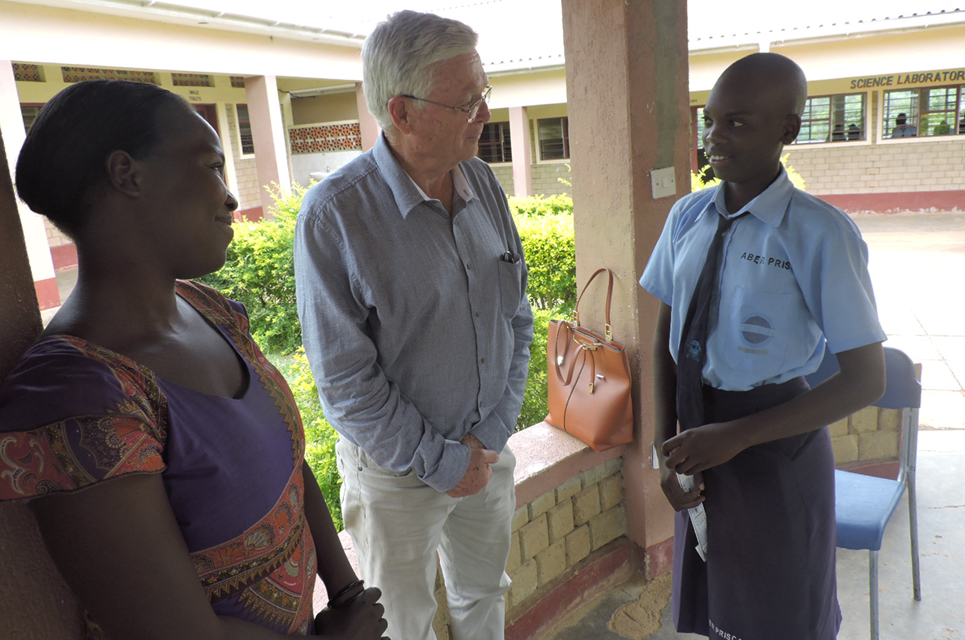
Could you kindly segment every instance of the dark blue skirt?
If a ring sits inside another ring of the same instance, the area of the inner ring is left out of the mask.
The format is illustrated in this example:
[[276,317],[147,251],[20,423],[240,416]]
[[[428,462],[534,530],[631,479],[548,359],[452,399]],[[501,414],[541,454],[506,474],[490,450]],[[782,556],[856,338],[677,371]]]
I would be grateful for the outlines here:
[[[672,606],[676,630],[735,640],[829,640],[835,638],[842,619],[836,596],[835,554],[834,461],[827,427],[815,431],[751,447],[724,464],[704,472],[708,534],[708,561],[702,561],[695,550],[696,539],[686,511],[676,513],[675,526]],[[767,385],[745,392],[728,392],[704,387],[705,424],[734,420],[781,404],[809,390],[802,377],[780,385]],[[681,430],[699,426],[681,424]]]

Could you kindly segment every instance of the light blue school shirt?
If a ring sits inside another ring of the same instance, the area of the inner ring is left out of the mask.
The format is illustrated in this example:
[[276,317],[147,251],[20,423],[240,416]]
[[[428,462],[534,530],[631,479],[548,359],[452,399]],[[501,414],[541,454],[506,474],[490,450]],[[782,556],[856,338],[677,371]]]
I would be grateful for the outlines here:
[[[868,267],[868,250],[855,224],[840,210],[794,187],[782,166],[780,175],[768,188],[734,215],[749,213],[736,220],[723,239],[719,284],[712,307],[703,382],[721,390],[745,391],[763,384],[779,383],[816,371],[823,357],[826,345],[833,354],[886,340],[878,319]],[[723,183],[716,187],[685,196],[674,205],[639,284],[672,309],[669,349],[676,362],[683,321],[717,224],[718,215],[727,215]]]
[[306,352],[317,384],[325,415],[340,435],[362,448],[377,464],[398,473],[411,470],[428,485],[445,492],[458,484],[468,466],[470,449],[459,442],[470,431],[490,449],[500,452],[515,429],[526,383],[533,319],[526,293],[527,273],[521,244],[503,192],[487,163],[475,158],[454,168],[453,217],[438,200],[428,199],[397,162],[383,135],[374,147],[312,188],[305,196],[297,221],[294,245],[297,300]]

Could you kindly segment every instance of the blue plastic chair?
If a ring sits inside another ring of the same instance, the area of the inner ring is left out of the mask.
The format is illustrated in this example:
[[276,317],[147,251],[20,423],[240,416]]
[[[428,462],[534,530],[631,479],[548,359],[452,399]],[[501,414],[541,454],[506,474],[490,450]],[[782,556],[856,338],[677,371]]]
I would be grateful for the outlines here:
[[[907,486],[908,496],[914,599],[921,600],[916,488],[915,481],[919,408],[921,404],[921,386],[917,378],[912,360],[903,352],[897,349],[884,347],[887,380],[885,395],[873,405],[881,408],[905,409],[902,430],[899,474],[896,480],[885,479],[839,470],[835,471],[837,547],[856,550],[869,549],[869,572],[871,640],[879,640],[878,558],[885,529]],[[837,359],[828,351],[818,371],[806,378],[812,388],[838,371]]]

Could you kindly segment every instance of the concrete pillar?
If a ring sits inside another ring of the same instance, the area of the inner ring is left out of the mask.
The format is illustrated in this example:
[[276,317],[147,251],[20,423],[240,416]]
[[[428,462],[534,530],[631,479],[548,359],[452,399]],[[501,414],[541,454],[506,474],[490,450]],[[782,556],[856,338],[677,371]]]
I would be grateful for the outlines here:
[[[15,200],[23,230],[37,299],[41,309],[47,309],[59,306],[60,302],[54,267],[47,238],[44,219],[18,200]],[[15,79],[11,61],[0,60],[0,133],[5,141],[5,154],[8,162],[3,163],[12,181],[15,171],[16,160],[25,138],[25,132]]]
[[533,195],[532,182],[532,147],[528,111],[527,107],[509,107],[511,145],[513,164],[514,194],[517,197],[524,197]]
[[216,105],[217,118],[220,130],[218,131],[221,141],[222,148],[225,158],[225,180],[229,189],[236,197],[240,197],[240,191],[233,150],[234,142],[234,138],[228,124],[228,112],[227,103],[219,101]]
[[269,207],[273,204],[270,195],[264,187],[276,184],[286,193],[291,189],[291,174],[289,170],[287,136],[283,122],[278,94],[277,81],[276,76],[255,76],[245,78],[246,94],[256,160],[261,203],[265,218],[269,217]]
[[373,115],[369,112],[362,87],[362,83],[356,83],[356,96],[360,127],[360,132],[363,151],[367,151],[373,147],[381,133],[381,129]]
[[[3,637],[27,640],[44,640],[49,638],[79,640],[83,637],[80,617],[74,597],[61,578],[45,549],[33,515],[25,505],[5,502],[0,504],[0,618]],[[42,326],[21,220],[8,172],[0,170],[0,328],[0,386],[23,353],[40,333]],[[7,166],[3,143],[7,129],[0,130],[0,166]],[[0,63],[0,71],[9,67],[9,63]]]
[[[615,338],[628,346],[634,380],[635,442],[627,448],[624,470],[629,538],[635,543],[637,567],[645,566],[652,577],[669,571],[673,512],[660,490],[658,473],[651,469],[650,458],[653,422],[651,357],[657,302],[637,284],[675,198],[653,199],[650,177],[651,170],[674,166],[677,197],[689,191],[687,3],[676,0],[629,2],[622,0],[562,0],[574,204],[578,283],[583,283],[596,268],[607,266],[617,274],[611,317]],[[602,330],[603,291],[597,291],[581,304],[581,319]]]

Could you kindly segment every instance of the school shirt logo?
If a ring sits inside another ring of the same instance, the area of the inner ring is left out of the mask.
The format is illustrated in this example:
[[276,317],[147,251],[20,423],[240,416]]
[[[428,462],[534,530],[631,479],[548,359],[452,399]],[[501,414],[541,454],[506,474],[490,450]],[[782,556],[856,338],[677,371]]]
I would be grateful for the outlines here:
[[695,361],[699,362],[702,349],[700,342],[696,339],[692,339],[686,346],[686,357]]

